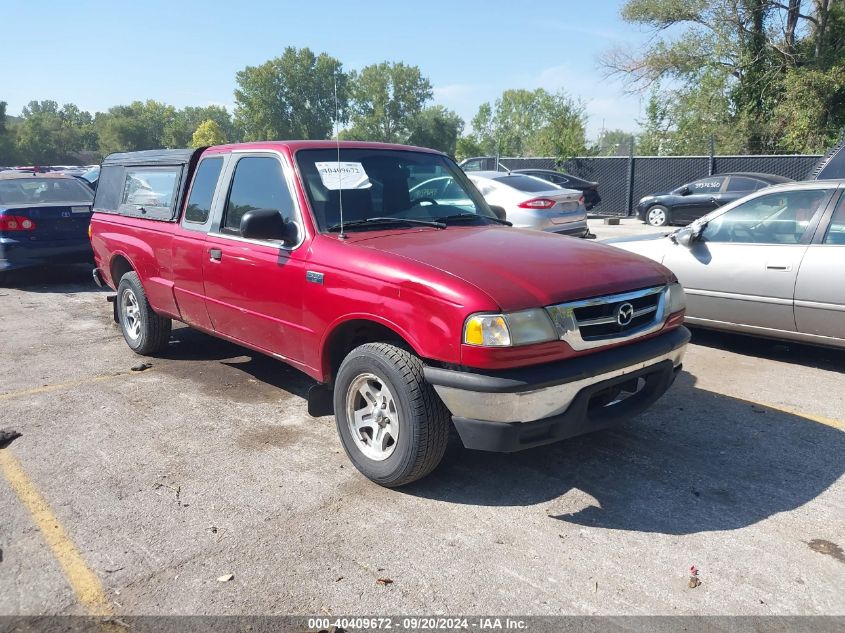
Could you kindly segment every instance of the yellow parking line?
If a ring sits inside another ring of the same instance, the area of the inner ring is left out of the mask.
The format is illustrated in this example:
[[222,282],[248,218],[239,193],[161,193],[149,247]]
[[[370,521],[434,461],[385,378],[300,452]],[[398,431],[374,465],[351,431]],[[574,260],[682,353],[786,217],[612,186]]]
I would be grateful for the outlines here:
[[78,550],[43,497],[9,449],[1,449],[0,454],[0,470],[38,527],[80,602],[91,616],[112,616],[111,606],[103,588],[95,573],[88,567]]
[[123,377],[130,375],[129,373],[123,372],[112,374],[100,375],[85,379],[61,383],[51,384],[33,388],[14,391],[4,393],[0,393],[0,401],[7,399],[32,395],[76,387],[87,385]]
[[748,401],[752,404],[769,409],[785,413],[806,419],[828,426],[842,430],[845,430],[845,422],[831,418],[816,415],[803,412],[793,409],[770,404]]

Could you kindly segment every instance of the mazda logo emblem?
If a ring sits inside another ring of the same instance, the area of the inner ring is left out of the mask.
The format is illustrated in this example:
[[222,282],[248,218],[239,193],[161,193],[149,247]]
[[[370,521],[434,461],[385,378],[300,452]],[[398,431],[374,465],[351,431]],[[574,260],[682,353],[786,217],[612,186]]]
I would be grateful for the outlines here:
[[616,310],[616,320],[619,325],[623,327],[629,325],[634,317],[634,308],[632,304],[627,302],[619,305]]

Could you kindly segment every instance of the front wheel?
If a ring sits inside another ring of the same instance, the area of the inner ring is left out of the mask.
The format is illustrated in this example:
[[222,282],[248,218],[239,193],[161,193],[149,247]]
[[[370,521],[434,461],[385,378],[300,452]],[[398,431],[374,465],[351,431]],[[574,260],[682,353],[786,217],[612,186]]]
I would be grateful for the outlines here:
[[143,355],[152,355],[164,349],[168,345],[172,324],[170,318],[162,317],[155,313],[149,304],[137,273],[129,272],[120,279],[117,291],[117,300],[118,319],[125,341],[134,352]]
[[666,226],[670,221],[670,217],[668,209],[661,205],[656,205],[647,210],[646,216],[646,221],[650,226],[659,227]]
[[338,433],[346,453],[357,469],[375,483],[387,487],[397,487],[419,479],[430,473],[440,462],[445,452],[449,438],[450,414],[423,376],[423,364],[419,358],[405,349],[386,343],[368,343],[355,348],[344,360],[338,373],[334,389],[334,403]]

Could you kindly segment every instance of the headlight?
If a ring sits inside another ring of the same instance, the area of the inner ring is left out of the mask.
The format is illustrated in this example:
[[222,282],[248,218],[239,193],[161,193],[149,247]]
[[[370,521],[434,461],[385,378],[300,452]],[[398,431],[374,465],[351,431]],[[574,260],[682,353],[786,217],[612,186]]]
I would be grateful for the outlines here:
[[470,316],[465,323],[464,332],[464,343],[477,346],[502,347],[524,345],[555,340],[559,338],[550,318],[544,309],[532,309],[523,311],[505,314],[479,314]]
[[668,291],[668,314],[672,314],[685,309],[686,307],[685,293],[681,284],[676,283],[669,286]]

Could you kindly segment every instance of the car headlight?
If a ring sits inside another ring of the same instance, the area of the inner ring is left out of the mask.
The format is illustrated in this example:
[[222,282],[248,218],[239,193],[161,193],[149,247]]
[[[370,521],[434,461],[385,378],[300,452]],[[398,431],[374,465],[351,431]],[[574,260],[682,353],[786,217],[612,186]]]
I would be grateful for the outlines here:
[[479,346],[494,347],[503,347],[523,345],[557,340],[559,337],[547,312],[543,309],[531,309],[522,311],[504,314],[478,314],[470,316],[465,322],[463,340],[466,344]]
[[672,314],[680,311],[686,309],[685,291],[680,283],[673,283],[668,288],[668,314]]

